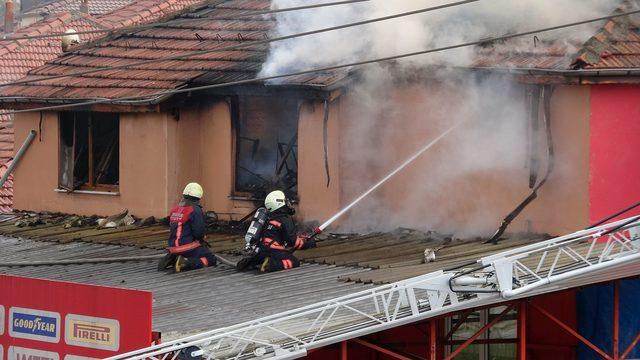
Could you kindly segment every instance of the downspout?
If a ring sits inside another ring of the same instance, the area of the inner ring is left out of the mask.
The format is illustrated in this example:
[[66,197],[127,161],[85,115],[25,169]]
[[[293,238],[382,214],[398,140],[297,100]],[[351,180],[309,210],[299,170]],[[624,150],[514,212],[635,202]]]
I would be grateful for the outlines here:
[[323,131],[323,144],[324,164],[326,176],[327,180],[326,187],[329,188],[331,179],[330,176],[329,166],[328,149],[328,131],[329,109],[329,100],[325,100],[324,103]]
[[497,244],[500,237],[511,223],[531,202],[537,198],[537,192],[547,181],[549,176],[553,170],[554,166],[554,149],[550,122],[551,120],[551,116],[550,103],[552,91],[553,91],[551,86],[545,85],[542,89],[542,96],[544,108],[544,123],[547,142],[547,147],[548,161],[547,170],[543,179],[533,188],[531,193],[510,213],[504,218],[501,225],[492,238],[484,243],[488,243]]
[[5,173],[0,180],[0,188],[2,188],[4,184],[15,168],[24,154],[35,138],[36,134],[36,130],[31,130],[27,137],[14,157],[12,163],[8,167]]

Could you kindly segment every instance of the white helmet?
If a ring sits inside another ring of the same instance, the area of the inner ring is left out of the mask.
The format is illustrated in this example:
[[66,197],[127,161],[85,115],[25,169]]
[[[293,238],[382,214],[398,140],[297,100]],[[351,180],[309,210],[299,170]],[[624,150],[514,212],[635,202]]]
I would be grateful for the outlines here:
[[286,205],[287,203],[285,194],[281,191],[278,190],[270,192],[266,197],[265,200],[265,206],[270,213]]
[[197,183],[193,182],[186,185],[183,192],[183,195],[190,196],[196,198],[201,199],[203,195],[203,191],[202,186]]

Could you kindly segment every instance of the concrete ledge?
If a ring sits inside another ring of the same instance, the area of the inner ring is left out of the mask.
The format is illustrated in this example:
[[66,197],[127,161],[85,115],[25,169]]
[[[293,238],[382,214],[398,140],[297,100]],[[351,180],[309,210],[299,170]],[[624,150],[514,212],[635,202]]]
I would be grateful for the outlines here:
[[110,192],[102,191],[82,190],[75,190],[71,192],[64,189],[55,188],[54,191],[59,193],[74,194],[83,194],[100,195],[115,196],[119,196],[121,192]]

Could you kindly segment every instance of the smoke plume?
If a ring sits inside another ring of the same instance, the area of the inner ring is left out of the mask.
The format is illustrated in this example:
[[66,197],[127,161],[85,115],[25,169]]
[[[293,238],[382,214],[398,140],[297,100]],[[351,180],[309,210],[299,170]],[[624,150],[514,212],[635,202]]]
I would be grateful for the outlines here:
[[[394,55],[545,27],[608,15],[620,4],[620,0],[483,0],[478,2],[337,31],[273,43],[268,59],[263,68],[263,75],[271,75],[321,66],[347,63],[360,60]],[[308,31],[445,4],[453,1],[433,0],[374,0],[368,2],[283,13],[277,16],[276,34],[284,35]],[[402,62],[421,65],[430,64],[467,65],[473,58],[473,48],[420,56]],[[594,25],[586,25],[538,35],[539,40],[561,39],[569,45],[583,42],[593,33]],[[310,4],[303,0],[273,0],[273,8],[283,8]],[[534,46],[532,37],[521,40],[523,46]]]
[[[470,66],[477,57],[477,47],[457,50],[414,57],[391,64],[378,64],[359,69],[355,80],[340,99],[341,137],[341,196],[345,204],[454,123],[464,122],[461,127],[369,198],[352,210],[347,220],[340,222],[341,231],[391,230],[399,226],[452,233],[459,237],[488,235],[498,227],[500,221],[530,190],[527,183],[530,164],[527,144],[532,140],[529,131],[530,87],[499,76],[480,75],[441,69],[452,66]],[[620,1],[602,0],[484,0],[479,2],[419,15],[272,44],[262,75],[272,75],[423,50],[608,15],[619,5]],[[356,4],[281,14],[277,16],[276,35],[286,35],[444,4],[450,1],[398,0],[380,0]],[[540,43],[554,42],[570,55],[603,24],[593,24],[538,35],[495,45],[497,51],[535,51]],[[302,0],[274,0],[274,7],[280,8],[309,4]],[[570,180],[572,170],[559,165],[555,175],[558,182]],[[435,74],[432,65],[439,65]]]

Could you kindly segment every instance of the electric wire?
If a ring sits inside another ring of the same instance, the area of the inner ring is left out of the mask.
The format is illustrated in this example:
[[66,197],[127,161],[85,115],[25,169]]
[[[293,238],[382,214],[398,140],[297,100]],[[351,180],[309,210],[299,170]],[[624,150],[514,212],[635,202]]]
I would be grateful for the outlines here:
[[[256,11],[250,11],[232,14],[234,20],[238,17],[243,17],[262,16],[295,11],[305,10],[342,5],[373,1],[371,0],[344,0],[328,3],[323,3],[285,8]],[[161,22],[124,27],[116,29],[99,29],[73,32],[74,35],[80,35],[100,33],[106,33],[109,35],[129,31],[143,30],[150,28],[166,26],[178,25],[182,23],[191,23],[199,18],[191,19],[177,19]],[[38,39],[56,37],[67,35],[67,33],[53,33],[36,35],[16,36],[8,36],[1,39],[10,41],[23,40]],[[201,20],[228,20],[229,16],[214,17],[201,18]],[[207,6],[203,4],[202,6]]]
[[65,74],[48,76],[43,76],[36,78],[22,80],[1,84],[0,87],[24,84],[90,74],[107,71],[130,68],[136,66],[162,62],[173,60],[183,60],[195,56],[218,52],[228,51],[241,49],[302,37],[354,27],[424,13],[480,1],[482,0],[464,0],[451,3],[409,11],[401,13],[355,22],[304,32],[298,33],[267,39],[253,41],[210,49],[193,51],[188,53],[154,59],[143,60],[127,64],[109,67],[102,67]]
[[[357,67],[374,63],[386,62],[401,59],[422,55],[489,43],[545,32],[557,30],[640,13],[640,10],[636,10],[627,12],[585,20],[511,34],[488,38],[430,49],[396,55],[331,66],[293,72],[289,73],[221,83],[188,88],[169,90],[154,93],[141,96],[133,96],[110,99],[99,99],[75,103],[71,103],[21,110],[15,110],[6,113],[11,114],[36,111],[43,111],[111,103],[111,104],[124,103],[129,100],[132,103],[149,101],[160,98],[164,96],[232,86],[266,81],[321,72],[326,72],[334,70]],[[0,99],[9,99],[12,97],[0,97]]]

